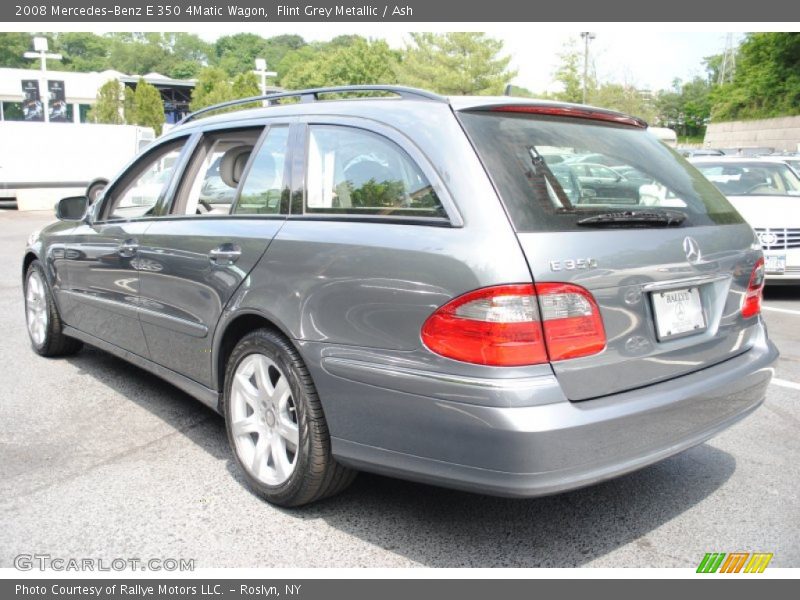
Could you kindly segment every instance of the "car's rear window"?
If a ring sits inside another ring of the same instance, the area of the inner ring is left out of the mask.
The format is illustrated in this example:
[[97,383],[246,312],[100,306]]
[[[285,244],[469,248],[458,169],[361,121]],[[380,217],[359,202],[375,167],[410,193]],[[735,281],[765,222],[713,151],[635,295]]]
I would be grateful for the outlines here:
[[518,231],[559,231],[579,229],[578,221],[588,216],[610,212],[641,209],[678,211],[687,215],[682,226],[741,223],[742,219],[728,201],[716,188],[681,157],[643,129],[585,119],[480,111],[466,111],[458,114],[491,177]]

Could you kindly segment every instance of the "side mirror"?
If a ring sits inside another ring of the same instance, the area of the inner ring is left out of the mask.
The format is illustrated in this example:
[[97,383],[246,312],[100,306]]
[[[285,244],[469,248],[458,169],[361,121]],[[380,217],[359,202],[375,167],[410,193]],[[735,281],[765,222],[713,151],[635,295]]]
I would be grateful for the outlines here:
[[84,216],[89,203],[87,196],[74,196],[63,198],[56,204],[56,216],[59,220],[70,221],[80,221]]

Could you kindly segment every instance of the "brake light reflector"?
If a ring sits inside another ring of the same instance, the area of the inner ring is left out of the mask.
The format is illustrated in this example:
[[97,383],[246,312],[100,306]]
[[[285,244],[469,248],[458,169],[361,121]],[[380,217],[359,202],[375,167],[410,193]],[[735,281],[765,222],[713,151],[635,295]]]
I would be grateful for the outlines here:
[[750,318],[758,315],[761,311],[761,305],[765,280],[765,264],[764,259],[762,256],[756,263],[751,274],[741,311],[743,318]]
[[423,343],[432,351],[443,356],[461,361],[492,366],[522,366],[595,354],[605,348],[606,340],[600,312],[594,299],[588,291],[578,286],[560,283],[502,285],[480,289],[458,297],[439,308],[426,321],[421,331]]

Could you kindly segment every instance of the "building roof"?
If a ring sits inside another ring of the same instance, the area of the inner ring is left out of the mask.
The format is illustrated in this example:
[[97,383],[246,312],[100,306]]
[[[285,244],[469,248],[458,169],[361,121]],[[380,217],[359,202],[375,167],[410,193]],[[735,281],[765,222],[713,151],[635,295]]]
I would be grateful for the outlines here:
[[[67,101],[71,103],[95,103],[98,89],[106,82],[113,79],[118,79],[124,83],[136,83],[142,76],[133,76],[114,70],[108,70],[101,72],[90,72],[54,71],[48,70],[45,77],[49,80],[55,80],[64,81],[64,85]],[[0,68],[0,100],[5,101],[18,102],[22,100],[21,81],[30,79],[39,80],[43,77],[40,69],[24,69]],[[149,83],[163,87],[167,86],[193,88],[197,80],[189,80],[171,79],[157,73],[149,73],[143,77]],[[40,88],[40,95],[46,90]]]

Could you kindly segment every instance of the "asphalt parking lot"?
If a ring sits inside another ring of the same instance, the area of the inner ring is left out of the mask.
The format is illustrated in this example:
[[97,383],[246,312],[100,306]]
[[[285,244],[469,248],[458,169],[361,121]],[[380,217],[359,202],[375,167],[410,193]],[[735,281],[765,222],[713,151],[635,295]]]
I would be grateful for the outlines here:
[[62,557],[123,558],[195,558],[197,567],[695,567],[706,552],[762,551],[774,553],[772,567],[800,567],[800,288],[768,289],[764,315],[782,355],[764,406],[749,418],[707,443],[631,475],[582,490],[542,499],[514,500],[485,497],[362,474],[343,495],[300,510],[279,510],[254,497],[245,487],[228,449],[222,419],[188,396],[144,371],[89,346],[74,357],[52,360],[39,357],[30,349],[24,321],[20,269],[22,253],[28,234],[52,219],[52,214],[0,211],[0,351],[0,567],[11,567],[15,555],[36,553]]

